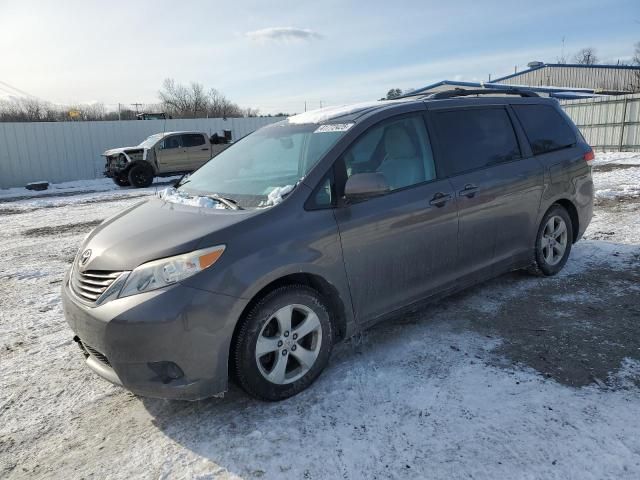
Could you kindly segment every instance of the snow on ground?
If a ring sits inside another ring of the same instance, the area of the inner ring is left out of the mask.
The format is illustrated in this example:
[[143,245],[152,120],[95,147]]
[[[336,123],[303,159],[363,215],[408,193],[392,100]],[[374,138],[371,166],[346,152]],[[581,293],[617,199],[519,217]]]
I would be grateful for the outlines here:
[[[136,189],[119,187],[109,178],[82,180],[50,184],[48,190],[36,191],[32,191],[22,187],[17,187],[5,189],[0,189],[0,202],[9,200],[66,195],[76,195],[82,193],[86,193],[122,191],[140,191]],[[155,178],[153,186],[148,188],[156,188],[172,183],[181,177],[175,176],[169,177]]]
[[630,168],[610,166],[640,163],[640,155],[606,155],[606,170],[594,169],[596,188],[613,192],[597,202],[594,220],[560,276],[549,279],[513,273],[376,327],[336,347],[329,368],[311,388],[296,397],[280,403],[263,403],[249,398],[234,387],[224,398],[190,403],[139,398],[98,378],[84,366],[83,359],[63,319],[59,296],[61,278],[85,234],[98,222],[154,193],[154,188],[143,190],[122,189],[75,195],[0,202],[0,290],[0,478],[185,478],[212,479],[247,478],[324,478],[629,479],[640,478],[640,211],[640,200],[630,196],[625,181]]

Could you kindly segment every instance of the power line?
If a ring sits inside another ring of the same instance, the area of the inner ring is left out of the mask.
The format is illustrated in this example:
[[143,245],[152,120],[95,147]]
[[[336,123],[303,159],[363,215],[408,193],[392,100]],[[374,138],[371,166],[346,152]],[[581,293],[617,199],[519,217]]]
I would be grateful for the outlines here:
[[25,91],[11,85],[6,82],[0,80],[0,84],[2,84],[11,89],[23,95],[25,95],[29,97],[38,98],[33,95]]

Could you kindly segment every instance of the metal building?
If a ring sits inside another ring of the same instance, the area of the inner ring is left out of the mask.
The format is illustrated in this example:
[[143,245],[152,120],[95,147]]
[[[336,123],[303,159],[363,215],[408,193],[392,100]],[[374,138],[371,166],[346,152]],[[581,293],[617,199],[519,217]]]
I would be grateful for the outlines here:
[[620,94],[631,93],[640,91],[640,66],[602,65],[556,64],[548,64],[541,62],[529,62],[528,69],[501,78],[493,79],[493,83],[537,87],[553,87],[575,89],[593,89],[595,93],[608,94]]

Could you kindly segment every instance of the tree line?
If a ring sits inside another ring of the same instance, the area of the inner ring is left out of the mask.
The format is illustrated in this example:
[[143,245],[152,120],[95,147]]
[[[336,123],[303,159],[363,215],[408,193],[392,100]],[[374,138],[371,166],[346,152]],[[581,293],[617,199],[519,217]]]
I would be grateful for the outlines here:
[[[159,103],[145,105],[143,111],[149,113],[164,113],[167,118],[219,118],[252,117],[259,116],[259,110],[255,108],[243,108],[230,100],[223,94],[214,88],[206,89],[201,83],[193,82],[186,85],[181,84],[172,79],[166,79],[158,93]],[[100,103],[69,105],[62,106],[34,97],[15,97],[5,100],[0,100],[0,122],[40,122],[134,120],[139,112],[124,105],[116,110],[107,108],[104,104]]]

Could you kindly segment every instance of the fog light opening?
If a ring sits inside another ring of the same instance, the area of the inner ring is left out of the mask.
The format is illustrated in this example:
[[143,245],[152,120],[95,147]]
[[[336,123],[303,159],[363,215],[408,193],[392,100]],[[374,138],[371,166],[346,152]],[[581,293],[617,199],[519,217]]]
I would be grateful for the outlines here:
[[163,361],[159,362],[150,362],[146,365],[156,374],[163,384],[167,384],[173,381],[184,377],[184,373],[178,365],[173,362],[167,361]]

